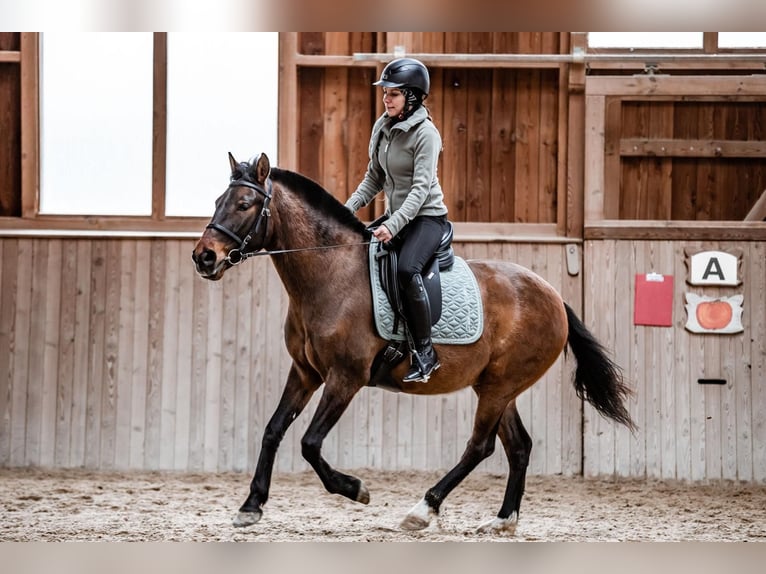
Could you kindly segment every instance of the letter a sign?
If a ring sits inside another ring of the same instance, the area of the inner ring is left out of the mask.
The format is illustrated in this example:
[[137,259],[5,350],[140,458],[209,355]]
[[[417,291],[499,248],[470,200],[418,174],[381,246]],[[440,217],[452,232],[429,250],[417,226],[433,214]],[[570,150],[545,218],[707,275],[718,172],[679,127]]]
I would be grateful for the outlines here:
[[703,251],[690,255],[689,276],[688,283],[692,285],[717,286],[738,286],[741,282],[738,276],[739,257],[733,254],[719,251]]

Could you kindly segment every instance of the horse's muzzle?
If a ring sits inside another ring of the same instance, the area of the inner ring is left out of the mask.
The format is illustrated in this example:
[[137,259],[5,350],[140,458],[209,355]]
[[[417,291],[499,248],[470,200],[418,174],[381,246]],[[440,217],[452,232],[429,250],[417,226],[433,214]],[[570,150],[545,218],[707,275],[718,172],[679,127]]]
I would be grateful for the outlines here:
[[204,248],[202,249],[195,249],[192,254],[192,259],[195,264],[196,270],[201,277],[211,280],[219,280],[223,275],[223,270],[226,265],[226,259],[222,259],[219,263],[216,252],[210,249]]

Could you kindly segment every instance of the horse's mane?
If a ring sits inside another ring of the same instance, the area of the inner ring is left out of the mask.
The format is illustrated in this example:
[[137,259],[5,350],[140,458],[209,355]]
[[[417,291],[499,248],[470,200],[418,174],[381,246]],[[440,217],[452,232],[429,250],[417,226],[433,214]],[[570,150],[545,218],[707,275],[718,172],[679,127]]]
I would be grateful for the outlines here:
[[272,167],[270,171],[270,176],[273,181],[278,182],[286,186],[292,191],[300,195],[303,200],[319,211],[354,231],[363,235],[365,239],[369,239],[371,233],[359,219],[335,197],[314,180],[293,171]]

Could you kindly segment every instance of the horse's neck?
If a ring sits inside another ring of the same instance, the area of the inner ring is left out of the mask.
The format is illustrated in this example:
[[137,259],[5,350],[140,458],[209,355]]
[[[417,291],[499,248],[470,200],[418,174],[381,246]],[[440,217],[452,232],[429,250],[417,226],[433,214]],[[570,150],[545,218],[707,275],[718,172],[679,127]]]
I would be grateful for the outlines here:
[[358,245],[345,247],[325,249],[286,254],[276,254],[272,256],[272,262],[291,300],[298,302],[309,301],[317,302],[334,296],[345,291],[349,285],[355,285],[364,282],[367,272],[365,247]]
[[329,231],[320,232],[311,224],[303,223],[312,219],[304,213],[285,213],[275,227],[274,243],[269,249],[276,251],[285,250],[289,253],[277,253],[272,256],[272,261],[291,299],[316,298],[325,293],[329,294],[342,292],[349,283],[357,283],[367,275],[367,245],[363,245],[364,239],[351,231],[342,228],[330,226]]

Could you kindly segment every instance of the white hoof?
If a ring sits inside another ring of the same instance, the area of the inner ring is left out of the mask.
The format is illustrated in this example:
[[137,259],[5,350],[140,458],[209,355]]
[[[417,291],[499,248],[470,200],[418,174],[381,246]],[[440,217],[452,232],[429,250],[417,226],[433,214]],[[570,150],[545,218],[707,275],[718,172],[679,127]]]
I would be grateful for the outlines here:
[[481,525],[477,530],[478,533],[496,533],[501,534],[514,535],[518,520],[518,516],[516,512],[513,512],[508,518],[504,519],[497,517]]
[[250,526],[256,523],[261,519],[262,515],[262,511],[250,512],[244,512],[240,511],[237,515],[233,521],[233,526],[238,527],[245,527]]
[[427,503],[424,498],[414,506],[400,524],[400,528],[411,531],[424,529],[429,526],[431,520],[436,514],[432,508]]

